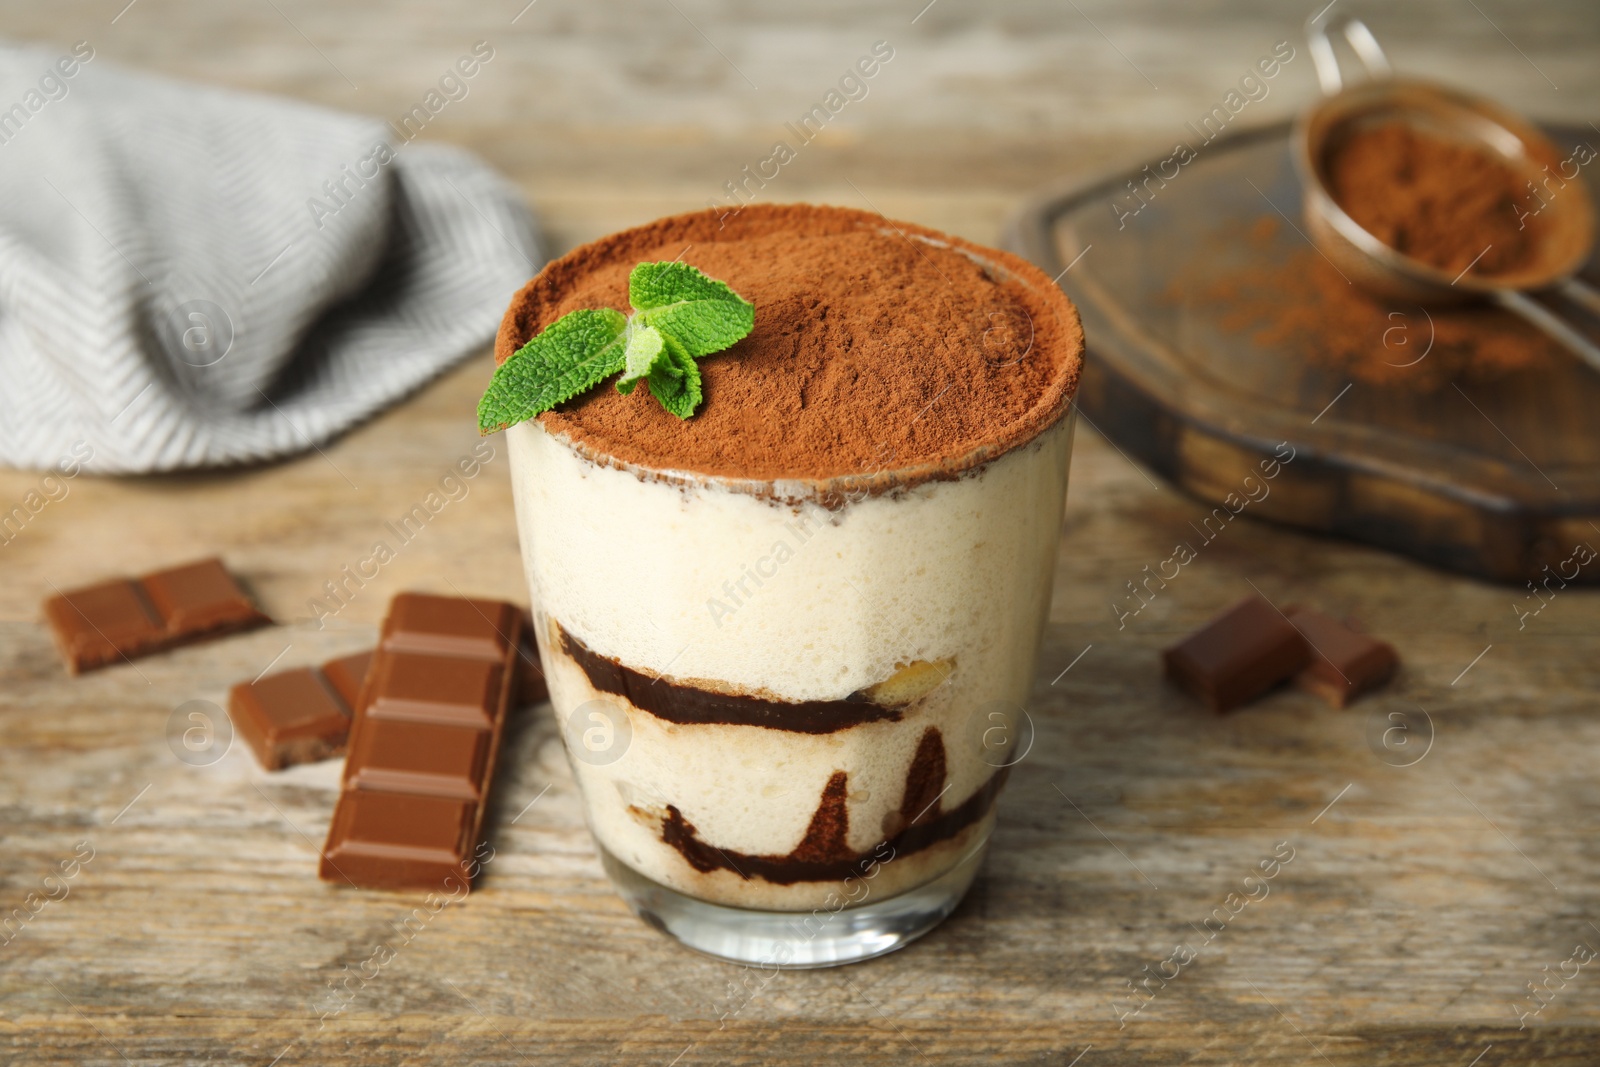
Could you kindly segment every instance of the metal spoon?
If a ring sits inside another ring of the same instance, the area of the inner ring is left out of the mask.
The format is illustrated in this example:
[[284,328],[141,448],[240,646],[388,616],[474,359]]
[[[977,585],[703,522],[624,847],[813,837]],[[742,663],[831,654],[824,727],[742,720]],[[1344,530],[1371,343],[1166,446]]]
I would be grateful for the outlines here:
[[[1303,211],[1311,237],[1321,251],[1354,282],[1380,295],[1419,303],[1488,300],[1525,319],[1600,371],[1600,346],[1528,294],[1535,291],[1555,291],[1600,317],[1600,293],[1574,276],[1590,256],[1595,237],[1595,209],[1581,178],[1561,175],[1562,154],[1546,136],[1523,118],[1489,101],[1426,81],[1394,77],[1381,47],[1365,24],[1354,18],[1341,23],[1342,34],[1368,73],[1365,81],[1346,87],[1326,26],[1326,10],[1306,23],[1308,42],[1324,97],[1295,120],[1294,155],[1304,190]],[[1393,248],[1357,224],[1329,194],[1329,162],[1352,131],[1391,123],[1404,123],[1483,148],[1535,184],[1547,177],[1546,166],[1563,183],[1540,208],[1539,247],[1533,263],[1512,272],[1474,275],[1469,268],[1456,277]]]

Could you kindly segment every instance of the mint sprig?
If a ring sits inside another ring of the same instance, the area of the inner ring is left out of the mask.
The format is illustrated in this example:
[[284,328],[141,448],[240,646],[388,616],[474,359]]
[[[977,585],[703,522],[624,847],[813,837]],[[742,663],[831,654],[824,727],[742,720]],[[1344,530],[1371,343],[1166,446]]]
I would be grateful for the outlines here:
[[626,395],[643,379],[663,409],[684,420],[693,415],[703,398],[697,358],[722,351],[748,335],[754,324],[754,307],[725,284],[680,261],[637,264],[629,276],[629,296],[634,312],[626,317],[612,308],[572,311],[536,335],[498,367],[477,408],[480,434],[490,434],[535,416],[591,388],[610,375],[622,372],[615,387]]

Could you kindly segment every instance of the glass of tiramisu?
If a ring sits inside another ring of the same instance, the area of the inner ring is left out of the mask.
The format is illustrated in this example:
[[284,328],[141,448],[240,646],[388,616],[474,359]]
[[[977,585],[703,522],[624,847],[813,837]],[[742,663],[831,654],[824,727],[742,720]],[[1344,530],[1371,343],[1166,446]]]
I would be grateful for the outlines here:
[[924,933],[954,910],[981,864],[1003,782],[1015,761],[1057,554],[1083,340],[1077,312],[1049,278],[1017,257],[863,211],[788,204],[678,215],[589,244],[551,263],[516,296],[498,334],[498,363],[570,311],[629,307],[629,271],[645,261],[689,263],[754,305],[754,327],[732,347],[698,361],[704,400],[689,418],[671,413],[640,389],[625,395],[608,382],[507,429],[517,516],[542,665],[598,850],[614,885],[643,918],[694,948],[722,958],[773,966],[826,966],[885,954]]

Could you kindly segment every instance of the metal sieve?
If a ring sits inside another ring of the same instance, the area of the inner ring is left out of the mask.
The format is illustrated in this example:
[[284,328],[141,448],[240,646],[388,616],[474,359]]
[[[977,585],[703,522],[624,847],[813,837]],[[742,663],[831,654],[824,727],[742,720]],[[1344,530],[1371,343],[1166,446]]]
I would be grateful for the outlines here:
[[[1338,28],[1368,74],[1365,80],[1346,86],[1324,11],[1307,22],[1307,40],[1324,97],[1296,118],[1293,139],[1294,158],[1304,189],[1303,211],[1312,241],[1349,280],[1378,295],[1419,303],[1492,302],[1524,319],[1600,370],[1600,347],[1531,294],[1558,294],[1600,317],[1600,292],[1574,277],[1588,259],[1594,242],[1595,211],[1581,176],[1564,177],[1562,154],[1544,134],[1521,117],[1489,101],[1427,81],[1394,77],[1383,51],[1367,26],[1358,19],[1345,20]],[[1329,162],[1352,133],[1396,122],[1485,149],[1536,186],[1554,174],[1561,183],[1542,204],[1535,262],[1518,270],[1495,274],[1473,274],[1469,268],[1456,277],[1391,247],[1356,223],[1329,193]]]

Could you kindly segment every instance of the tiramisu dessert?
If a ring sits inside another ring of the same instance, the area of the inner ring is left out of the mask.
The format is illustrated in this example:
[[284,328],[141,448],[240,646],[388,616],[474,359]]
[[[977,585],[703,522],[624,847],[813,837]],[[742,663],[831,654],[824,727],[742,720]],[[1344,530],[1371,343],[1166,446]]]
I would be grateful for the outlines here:
[[796,940],[827,940],[854,913],[951,876],[936,921],[960,900],[990,834],[1050,600],[1071,440],[1070,407],[1084,347],[1077,313],[1048,277],[1014,256],[858,210],[794,205],[680,215],[594,242],[550,264],[518,294],[503,321],[495,353],[501,365],[569,312],[603,308],[631,362],[655,311],[621,319],[640,299],[639,264],[687,264],[754,313],[744,339],[695,362],[698,405],[671,409],[665,396],[613,388],[613,378],[508,428],[517,515],[541,658],[593,831],[614,874],[721,907],[786,913]]

